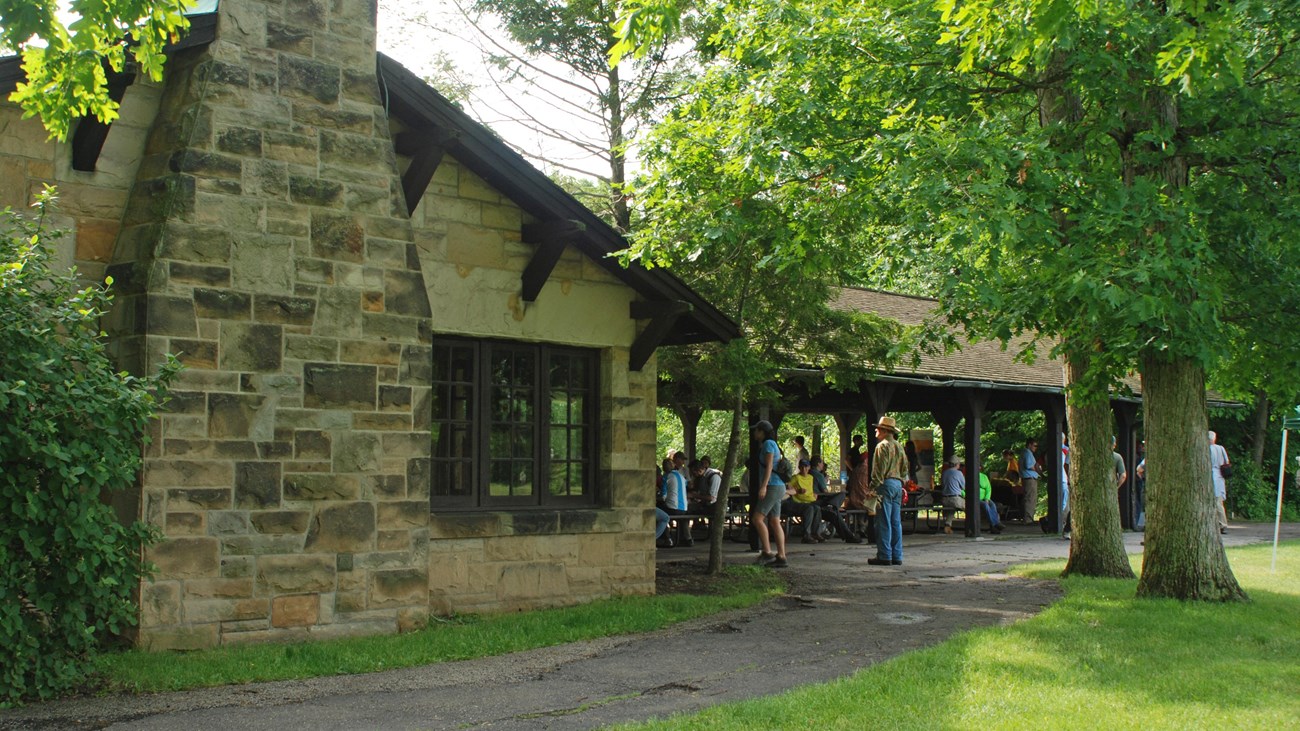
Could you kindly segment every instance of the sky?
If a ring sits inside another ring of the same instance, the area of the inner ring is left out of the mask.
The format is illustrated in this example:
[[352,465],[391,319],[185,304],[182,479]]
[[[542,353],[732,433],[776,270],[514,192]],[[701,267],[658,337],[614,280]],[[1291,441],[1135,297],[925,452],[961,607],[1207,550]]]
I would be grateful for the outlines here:
[[[594,123],[562,110],[562,102],[546,97],[547,93],[557,94],[571,102],[586,102],[557,82],[549,84],[540,92],[519,81],[494,82],[480,46],[489,46],[493,42],[506,46],[512,45],[507,36],[490,16],[482,19],[479,24],[492,32],[492,40],[482,39],[462,17],[453,0],[380,0],[378,21],[378,49],[421,76],[439,78],[446,73],[438,68],[449,61],[455,68],[458,79],[472,87],[462,106],[476,120],[486,125],[545,172],[552,173],[556,167],[543,162],[548,159],[563,166],[566,174],[608,175],[608,163],[586,151],[550,138],[513,119],[521,116],[516,105],[523,107],[545,124],[563,129],[570,134],[597,142],[604,139],[604,132]],[[560,63],[536,61],[552,73],[565,74],[566,70]],[[428,24],[411,22],[410,18],[424,14]]]

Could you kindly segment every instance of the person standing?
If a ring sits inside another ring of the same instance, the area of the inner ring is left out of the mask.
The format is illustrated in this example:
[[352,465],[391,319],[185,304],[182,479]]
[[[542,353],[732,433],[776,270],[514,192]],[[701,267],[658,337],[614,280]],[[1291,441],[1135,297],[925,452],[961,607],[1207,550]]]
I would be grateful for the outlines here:
[[1223,467],[1230,464],[1226,449],[1217,443],[1217,434],[1213,431],[1208,432],[1210,447],[1211,475],[1215,500],[1218,526],[1221,534],[1227,534],[1228,524],[1225,506],[1226,494],[1226,480],[1223,471]]
[[795,447],[795,459],[798,461],[810,460],[810,455],[805,445],[806,443],[806,439],[804,435],[799,435],[794,438],[793,442]]
[[908,462],[903,449],[896,439],[898,432],[895,420],[890,417],[882,417],[874,427],[878,443],[871,458],[870,484],[880,498],[881,504],[876,513],[877,537],[877,557],[867,560],[871,565],[901,565],[903,561],[902,547],[901,506],[904,479],[908,476]]
[[1037,470],[1038,463],[1035,454],[1038,445],[1036,439],[1030,438],[1021,453],[1019,462],[1021,481],[1024,493],[1024,510],[1023,515],[1026,523],[1035,523],[1038,501],[1038,486],[1040,474]]
[[965,477],[959,468],[960,462],[958,457],[954,455],[948,458],[946,467],[941,476],[941,496],[943,533],[948,534],[952,533],[953,516],[957,510],[963,510],[965,506],[964,492],[966,487]]
[[787,493],[785,484],[776,471],[776,466],[781,454],[780,449],[774,439],[775,431],[770,422],[763,420],[753,425],[751,432],[752,439],[759,444],[757,472],[759,477],[756,501],[751,507],[751,524],[757,534],[760,546],[759,562],[774,568],[788,567],[785,544],[785,537],[780,522],[780,506]]

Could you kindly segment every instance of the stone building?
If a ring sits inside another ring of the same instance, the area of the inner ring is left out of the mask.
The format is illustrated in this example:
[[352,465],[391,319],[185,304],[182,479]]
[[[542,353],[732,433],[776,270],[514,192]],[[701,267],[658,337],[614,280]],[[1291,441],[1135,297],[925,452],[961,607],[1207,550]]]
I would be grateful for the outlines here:
[[[430,613],[504,611],[654,591],[651,478],[655,462],[656,346],[736,337],[736,325],[663,270],[621,267],[609,254],[624,245],[614,231],[411,73],[375,51],[375,4],[319,0],[222,0],[216,12],[192,17],[192,31],[172,49],[163,85],[122,73],[110,81],[123,113],[111,126],[83,119],[66,144],[50,143],[39,123],[0,102],[0,204],[21,208],[46,183],[60,187],[57,225],[70,231],[58,254],[90,280],[112,275],[117,299],[104,324],[123,368],[146,373],[172,352],[187,365],[146,445],[140,490],[119,500],[121,514],[158,524],[166,538],[148,552],[159,571],[140,591],[140,644],[152,648],[195,648],[235,642],[396,631],[420,626]],[[13,58],[0,60],[0,93],[12,90],[22,73]]]

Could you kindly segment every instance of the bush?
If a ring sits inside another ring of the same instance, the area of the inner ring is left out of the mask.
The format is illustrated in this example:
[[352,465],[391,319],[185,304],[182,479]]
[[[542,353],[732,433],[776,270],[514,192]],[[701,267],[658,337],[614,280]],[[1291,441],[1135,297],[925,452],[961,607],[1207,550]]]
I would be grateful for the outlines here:
[[0,707],[64,692],[80,682],[101,642],[136,622],[133,594],[146,570],[141,550],[155,535],[143,522],[122,525],[102,498],[109,492],[133,486],[140,464],[143,429],[157,409],[162,390],[178,368],[172,360],[157,378],[139,379],[113,371],[97,322],[110,300],[106,287],[80,287],[72,273],[52,273],[46,243],[59,235],[44,230],[45,211],[53,196],[46,191],[33,221],[6,209],[0,213],[0,415],[0,537]]
[[[1271,521],[1275,518],[1277,493],[1276,475],[1267,476],[1249,459],[1233,462],[1233,474],[1227,481],[1227,497],[1228,509],[1232,515],[1249,521]],[[1294,521],[1300,518],[1299,498],[1293,482],[1289,482],[1284,493],[1283,520]]]

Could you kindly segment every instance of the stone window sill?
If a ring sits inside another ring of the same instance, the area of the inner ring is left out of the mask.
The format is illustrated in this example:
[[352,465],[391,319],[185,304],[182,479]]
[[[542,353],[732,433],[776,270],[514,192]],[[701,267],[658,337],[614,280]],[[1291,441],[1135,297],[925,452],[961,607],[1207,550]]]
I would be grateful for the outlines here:
[[485,538],[489,537],[613,533],[623,532],[625,510],[602,508],[581,509],[544,509],[460,512],[454,511],[434,512],[430,518],[430,539]]

